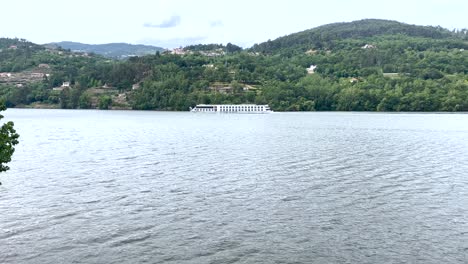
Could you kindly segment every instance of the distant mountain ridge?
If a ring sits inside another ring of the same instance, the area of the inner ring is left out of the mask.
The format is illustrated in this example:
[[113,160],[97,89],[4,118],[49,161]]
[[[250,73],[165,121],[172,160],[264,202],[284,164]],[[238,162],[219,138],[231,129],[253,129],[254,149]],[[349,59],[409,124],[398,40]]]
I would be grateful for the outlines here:
[[365,19],[351,22],[341,22],[328,24],[288,35],[254,45],[251,49],[256,52],[261,52],[271,54],[284,50],[295,51],[305,51],[311,49],[333,49],[337,43],[347,40],[353,39],[357,39],[362,41],[381,36],[396,35],[402,35],[414,38],[425,38],[435,40],[461,38],[466,38],[466,31],[457,33],[441,27],[414,25],[404,23],[396,21],[379,19]]
[[61,42],[49,43],[45,46],[59,46],[64,49],[70,49],[71,51],[82,52],[95,53],[106,57],[122,59],[133,56],[142,56],[151,54],[155,54],[157,51],[161,52],[165,50],[164,48],[154,46],[137,44],[139,45],[124,43],[93,44],[86,44],[77,42],[63,41]]

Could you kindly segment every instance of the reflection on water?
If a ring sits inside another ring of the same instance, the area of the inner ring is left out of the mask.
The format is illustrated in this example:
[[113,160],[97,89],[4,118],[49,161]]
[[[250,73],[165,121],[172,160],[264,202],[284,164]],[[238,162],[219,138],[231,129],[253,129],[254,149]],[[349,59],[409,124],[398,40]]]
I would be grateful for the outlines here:
[[0,200],[0,263],[319,263],[468,263],[468,115],[458,114],[288,113],[277,113],[266,115],[233,115],[123,111],[74,111],[9,109],[4,116],[14,121],[21,138],[10,171],[1,175]]

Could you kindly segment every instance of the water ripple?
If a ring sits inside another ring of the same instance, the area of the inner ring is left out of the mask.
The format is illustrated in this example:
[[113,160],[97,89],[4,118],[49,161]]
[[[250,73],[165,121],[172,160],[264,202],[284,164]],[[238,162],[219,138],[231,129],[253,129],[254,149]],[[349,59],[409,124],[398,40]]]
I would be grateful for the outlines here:
[[6,111],[22,136],[11,165],[12,169],[2,176],[0,191],[0,263],[465,263],[468,259],[467,237],[468,233],[468,181],[465,176],[468,169],[468,115],[333,113],[279,113],[272,115],[194,115],[189,113],[26,110],[15,109]]

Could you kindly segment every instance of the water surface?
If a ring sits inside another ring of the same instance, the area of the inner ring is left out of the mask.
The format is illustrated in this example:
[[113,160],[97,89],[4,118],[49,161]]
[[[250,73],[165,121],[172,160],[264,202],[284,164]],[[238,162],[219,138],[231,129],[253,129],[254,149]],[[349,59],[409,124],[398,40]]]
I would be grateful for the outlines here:
[[169,112],[40,110],[10,109],[5,113],[6,119],[13,120],[21,138],[8,172],[0,175],[3,184],[0,188],[0,263],[468,263],[468,115],[462,114],[310,113],[279,113],[259,115],[173,113]]

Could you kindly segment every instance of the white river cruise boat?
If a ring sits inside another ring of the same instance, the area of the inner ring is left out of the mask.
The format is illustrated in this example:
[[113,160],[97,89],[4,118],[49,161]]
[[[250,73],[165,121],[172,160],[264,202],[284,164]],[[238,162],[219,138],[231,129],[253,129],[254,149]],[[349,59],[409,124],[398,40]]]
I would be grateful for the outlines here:
[[200,104],[190,109],[191,112],[214,113],[251,113],[255,114],[260,113],[269,113],[273,112],[268,105],[245,104],[233,105],[223,105]]

